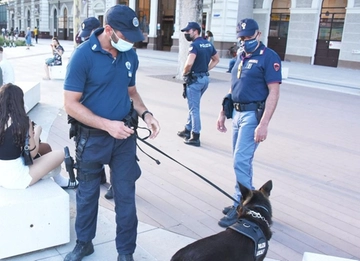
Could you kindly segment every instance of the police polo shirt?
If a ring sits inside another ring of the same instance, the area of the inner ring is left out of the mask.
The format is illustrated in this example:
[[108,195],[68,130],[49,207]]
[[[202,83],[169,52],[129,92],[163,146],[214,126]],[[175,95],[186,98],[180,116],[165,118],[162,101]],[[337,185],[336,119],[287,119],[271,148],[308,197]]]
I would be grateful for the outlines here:
[[64,85],[64,90],[83,93],[80,102],[98,116],[112,120],[121,120],[130,112],[131,103],[128,91],[128,87],[135,86],[135,80],[136,72],[139,63],[137,55],[133,49],[126,52],[118,52],[117,57],[114,59],[110,53],[102,49],[97,36],[101,34],[104,29],[100,28],[93,33],[88,40],[79,46],[74,52],[68,65]]
[[191,43],[189,49],[189,53],[192,53],[196,55],[196,58],[192,66],[191,71],[195,73],[203,73],[208,72],[208,65],[210,61],[212,56],[214,56],[217,52],[214,47],[210,42],[206,40],[201,37],[198,37]]
[[[231,80],[231,92],[233,101],[239,103],[248,103],[260,101],[265,101],[269,93],[268,84],[275,83],[281,83],[282,79],[281,70],[281,60],[277,53],[263,44],[261,43],[255,52],[246,56],[244,51],[237,60],[232,71]],[[240,78],[238,78],[238,68],[242,60],[242,64]]]

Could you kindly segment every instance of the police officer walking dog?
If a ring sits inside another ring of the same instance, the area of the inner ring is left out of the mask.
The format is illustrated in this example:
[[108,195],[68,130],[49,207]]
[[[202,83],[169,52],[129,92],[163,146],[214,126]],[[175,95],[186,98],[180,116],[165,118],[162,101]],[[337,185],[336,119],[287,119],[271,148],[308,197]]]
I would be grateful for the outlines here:
[[219,61],[219,57],[215,48],[210,42],[201,37],[201,29],[199,24],[195,22],[189,22],[187,26],[180,31],[184,32],[185,39],[191,42],[189,49],[189,53],[183,70],[183,74],[187,87],[185,91],[188,103],[189,112],[187,122],[184,129],[176,134],[184,139],[185,144],[196,146],[200,146],[200,132],[201,128],[200,113],[200,99],[208,87],[209,81],[209,71],[216,66]]
[[147,109],[140,96],[135,85],[136,72],[139,64],[137,55],[133,48],[133,43],[143,41],[143,35],[139,28],[139,22],[134,11],[125,5],[115,5],[107,11],[104,18],[105,26],[95,31],[90,38],[76,49],[69,63],[64,85],[64,100],[66,112],[77,121],[76,147],[77,177],[79,184],[76,196],[77,212],[75,226],[77,238],[76,245],[72,252],[66,255],[65,261],[80,261],[85,256],[91,255],[94,251],[92,240],[95,236],[98,211],[98,200],[100,192],[100,174],[104,164],[109,164],[111,171],[111,182],[113,187],[117,227],[115,241],[118,254],[117,261],[133,261],[133,254],[135,250],[138,224],[135,201],[135,181],[140,177],[141,171],[137,163],[136,150],[136,139],[134,132],[138,119],[133,114],[137,111],[152,132],[150,138],[155,138],[160,130],[159,123]]
[[[232,112],[232,117],[233,121],[232,125],[233,131],[232,143],[234,162],[234,168],[237,182],[250,189],[254,189],[252,180],[253,174],[252,160],[259,143],[264,141],[267,137],[268,127],[271,118],[276,108],[279,97],[279,90],[282,79],[281,70],[281,61],[277,53],[265,46],[260,40],[261,33],[256,21],[252,19],[244,19],[239,22],[237,29],[237,36],[243,45],[244,50],[237,60],[231,73],[231,93],[234,109]],[[222,212],[226,215],[219,221],[219,225],[223,227],[227,227],[233,224],[237,219],[237,215],[236,208],[239,204],[235,201],[233,206],[227,207]],[[217,122],[217,129],[221,132],[226,132],[225,121],[225,112],[223,107],[220,113]],[[235,199],[240,201],[241,195],[238,184],[235,187]]]

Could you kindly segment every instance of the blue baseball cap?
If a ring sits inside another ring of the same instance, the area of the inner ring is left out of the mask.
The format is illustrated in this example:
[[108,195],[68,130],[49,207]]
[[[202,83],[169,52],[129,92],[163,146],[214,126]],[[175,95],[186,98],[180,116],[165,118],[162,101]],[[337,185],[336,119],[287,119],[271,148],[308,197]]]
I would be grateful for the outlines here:
[[187,26],[185,28],[181,29],[181,32],[188,31],[191,29],[195,29],[199,31],[200,32],[201,32],[201,28],[199,24],[196,22],[188,22]]
[[81,25],[81,32],[79,36],[80,37],[85,37],[83,38],[89,37],[92,31],[100,27],[100,22],[97,18],[93,17],[88,17],[90,18],[86,18]]
[[259,27],[256,21],[253,19],[252,19],[247,18],[240,21],[237,26],[237,37],[252,36],[255,34],[256,30],[259,30]]
[[126,39],[133,43],[143,41],[144,37],[142,32],[139,27],[139,21],[135,13],[132,9],[127,6],[118,4],[112,7],[106,12],[105,17],[105,23],[112,27],[114,29],[120,31],[124,35]]

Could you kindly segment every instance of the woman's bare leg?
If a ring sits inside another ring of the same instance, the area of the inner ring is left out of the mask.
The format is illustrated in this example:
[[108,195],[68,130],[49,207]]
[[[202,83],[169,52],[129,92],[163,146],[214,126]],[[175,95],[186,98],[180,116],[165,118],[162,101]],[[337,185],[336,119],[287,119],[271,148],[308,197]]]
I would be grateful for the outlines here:
[[36,159],[35,158],[33,165],[29,165],[29,173],[32,178],[32,180],[29,185],[33,185],[52,170],[59,166],[63,161],[65,156],[63,151],[52,151],[40,157]]

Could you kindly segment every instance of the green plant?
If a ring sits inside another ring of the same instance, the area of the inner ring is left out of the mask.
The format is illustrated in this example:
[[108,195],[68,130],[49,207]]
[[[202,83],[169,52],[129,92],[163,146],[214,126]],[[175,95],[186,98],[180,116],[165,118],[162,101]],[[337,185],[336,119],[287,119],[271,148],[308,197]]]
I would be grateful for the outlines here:
[[[21,40],[17,39],[19,40],[14,40],[15,45],[18,46],[26,46],[25,40]],[[7,39],[2,38],[4,37],[0,37],[0,46],[4,46],[4,41],[8,47],[10,41]]]

